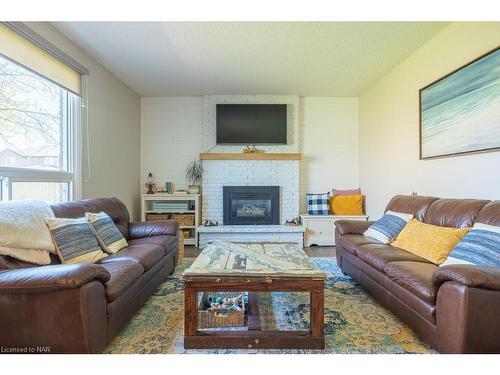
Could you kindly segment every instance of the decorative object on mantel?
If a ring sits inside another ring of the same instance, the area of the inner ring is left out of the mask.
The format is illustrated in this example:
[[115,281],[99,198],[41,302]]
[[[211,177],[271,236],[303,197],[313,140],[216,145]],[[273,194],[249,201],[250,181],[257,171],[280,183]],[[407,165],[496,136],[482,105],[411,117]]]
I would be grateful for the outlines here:
[[210,220],[206,219],[204,222],[203,226],[208,227],[217,226],[220,224],[217,222],[213,222]]
[[190,162],[186,168],[186,180],[188,183],[188,192],[191,194],[200,194],[200,186],[202,179],[203,169],[203,165],[200,159]]
[[257,149],[254,144],[249,144],[251,145],[247,145],[243,150],[243,153],[262,153],[265,151]]
[[147,189],[147,194],[155,194],[155,191],[156,185],[157,184],[153,183],[153,176],[152,172],[149,172],[145,186]]
[[293,219],[285,221],[285,225],[292,226],[297,226],[301,225],[301,220],[300,216]]

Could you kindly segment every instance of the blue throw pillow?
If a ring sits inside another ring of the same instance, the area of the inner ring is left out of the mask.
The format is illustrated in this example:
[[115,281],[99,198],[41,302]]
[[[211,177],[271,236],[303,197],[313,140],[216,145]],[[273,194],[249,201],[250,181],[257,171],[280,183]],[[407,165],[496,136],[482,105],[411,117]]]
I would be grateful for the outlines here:
[[413,215],[409,214],[395,212],[391,211],[387,211],[382,217],[371,225],[364,233],[365,236],[371,237],[385,244],[387,244],[394,240],[403,229],[410,220],[413,219]]
[[462,239],[455,247],[441,266],[456,264],[487,265],[485,266],[500,266],[500,227],[477,223],[473,227]]
[[330,202],[329,192],[327,193],[319,194],[315,194],[307,193],[308,211],[308,215],[329,215],[329,210]]

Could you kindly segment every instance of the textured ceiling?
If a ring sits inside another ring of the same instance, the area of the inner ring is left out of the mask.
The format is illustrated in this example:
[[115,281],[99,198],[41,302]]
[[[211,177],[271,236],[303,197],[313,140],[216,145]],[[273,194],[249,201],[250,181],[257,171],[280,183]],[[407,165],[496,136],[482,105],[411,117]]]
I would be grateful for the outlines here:
[[98,61],[141,96],[172,96],[214,94],[289,94],[327,96],[357,96],[376,80],[393,68],[444,27],[447,23],[427,22],[249,22],[245,23],[229,22],[53,22],[54,26],[83,48]]

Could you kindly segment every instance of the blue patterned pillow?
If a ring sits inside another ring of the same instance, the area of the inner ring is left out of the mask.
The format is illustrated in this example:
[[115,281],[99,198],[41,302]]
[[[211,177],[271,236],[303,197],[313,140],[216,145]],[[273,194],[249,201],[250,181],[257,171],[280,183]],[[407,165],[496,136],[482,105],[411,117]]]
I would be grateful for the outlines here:
[[90,222],[96,232],[97,241],[103,250],[111,254],[115,253],[128,246],[128,244],[123,235],[113,222],[112,218],[103,212],[97,213],[91,213],[87,212],[85,215],[86,219]]
[[413,217],[413,215],[409,214],[395,212],[391,211],[387,211],[383,216],[369,227],[364,233],[365,236],[371,237],[385,244],[387,244],[394,240],[406,225]]
[[45,220],[46,224],[49,229],[59,257],[62,264],[87,263],[94,263],[107,256],[102,250],[97,241],[93,228],[85,218],[69,219],[71,218],[50,218]]
[[455,247],[449,255],[447,259],[440,266],[455,264],[467,264],[493,266],[500,266],[500,227],[477,223],[473,227],[462,239]]
[[327,193],[319,194],[315,194],[307,193],[308,211],[308,215],[328,215],[330,206],[329,201],[330,201],[329,192]]

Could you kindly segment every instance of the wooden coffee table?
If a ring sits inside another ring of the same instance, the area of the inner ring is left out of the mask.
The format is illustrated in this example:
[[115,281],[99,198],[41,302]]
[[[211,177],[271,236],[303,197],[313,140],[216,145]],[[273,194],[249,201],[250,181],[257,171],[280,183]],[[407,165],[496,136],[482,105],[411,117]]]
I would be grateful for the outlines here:
[[[242,243],[218,242],[207,246],[188,269],[183,272],[185,301],[184,348],[189,349],[230,348],[275,349],[324,349],[324,281],[327,275],[322,271],[317,269],[300,247],[294,243]],[[310,330],[280,331],[261,330],[258,307],[257,292],[310,292]],[[216,292],[214,291],[241,292],[249,292],[248,315],[248,330],[198,330],[198,292]]]

